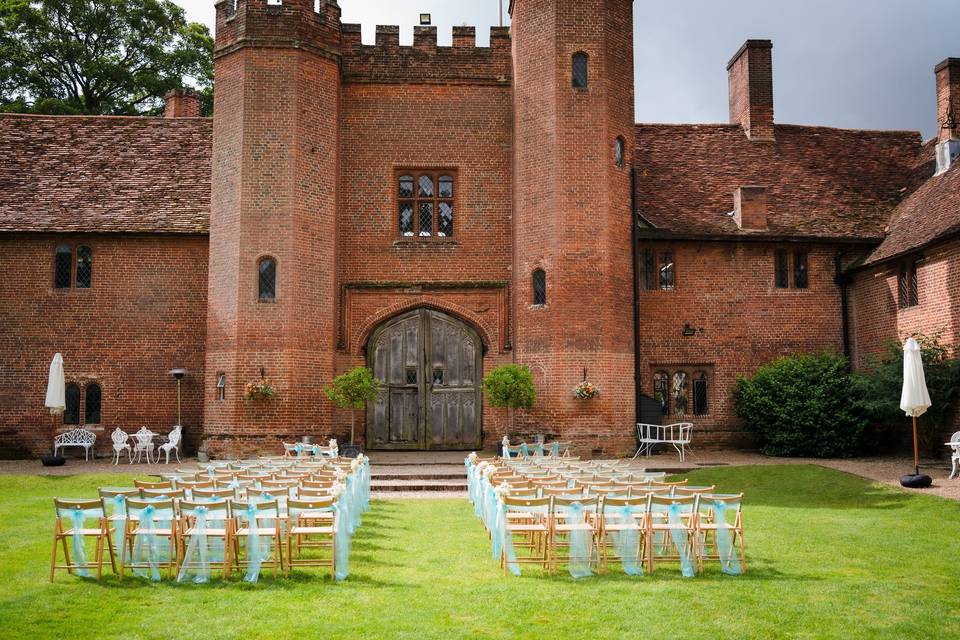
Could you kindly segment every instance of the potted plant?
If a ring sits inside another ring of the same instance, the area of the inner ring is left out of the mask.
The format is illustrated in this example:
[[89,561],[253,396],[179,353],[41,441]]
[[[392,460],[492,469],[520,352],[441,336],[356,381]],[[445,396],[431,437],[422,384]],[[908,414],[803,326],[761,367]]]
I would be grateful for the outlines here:
[[510,432],[513,432],[514,418],[516,409],[531,409],[534,405],[536,398],[536,391],[532,375],[529,369],[524,365],[509,364],[494,368],[484,378],[482,388],[485,395],[492,406],[509,409],[510,415]]
[[[350,443],[351,450],[355,447],[354,442],[355,418],[357,410],[365,409],[366,405],[376,399],[380,385],[369,368],[360,366],[353,369],[334,378],[331,385],[324,389],[327,396],[337,407],[351,410]],[[341,455],[349,456],[349,452],[341,451]],[[359,454],[359,447],[355,450]]]

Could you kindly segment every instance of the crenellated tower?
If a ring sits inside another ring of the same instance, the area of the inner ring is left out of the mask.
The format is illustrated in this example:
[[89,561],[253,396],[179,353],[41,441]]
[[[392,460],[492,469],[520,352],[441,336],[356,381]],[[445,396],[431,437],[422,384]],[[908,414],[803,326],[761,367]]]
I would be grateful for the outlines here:
[[[329,431],[333,409],[323,396],[321,386],[332,378],[335,346],[335,283],[337,176],[341,40],[340,8],[335,0],[222,0],[216,4],[215,95],[205,389],[204,436],[213,455],[261,450],[281,451],[276,440]],[[257,381],[263,372],[278,390],[275,399],[244,401],[244,383]]]
[[[613,452],[624,453],[632,449],[634,414],[634,356],[632,295],[631,182],[634,117],[632,0],[511,0],[514,72],[514,233],[515,349],[517,362],[532,368],[539,392],[536,410],[517,419],[529,421],[530,429],[541,429]],[[599,386],[599,395],[591,400],[575,400],[572,389],[585,378]],[[545,296],[538,290],[545,279]]]

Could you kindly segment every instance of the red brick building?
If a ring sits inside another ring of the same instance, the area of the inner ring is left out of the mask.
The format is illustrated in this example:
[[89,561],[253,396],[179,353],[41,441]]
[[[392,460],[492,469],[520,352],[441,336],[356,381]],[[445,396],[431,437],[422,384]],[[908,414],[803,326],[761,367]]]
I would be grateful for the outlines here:
[[[413,46],[400,46],[398,27],[378,27],[374,46],[361,44],[359,25],[342,24],[335,0],[223,0],[217,4],[215,116],[200,119],[196,97],[182,90],[169,95],[166,119],[0,115],[0,263],[8,275],[0,286],[0,452],[20,456],[46,450],[55,432],[80,423],[99,433],[98,448],[107,449],[112,428],[167,430],[177,419],[176,385],[168,370],[185,367],[181,410],[189,449],[205,444],[212,455],[279,450],[280,440],[346,434],[351,416],[333,407],[321,389],[339,372],[366,363],[384,384],[357,434],[369,449],[467,449],[491,445],[506,433],[551,433],[612,455],[631,452],[639,396],[659,397],[668,419],[693,420],[701,444],[736,445],[745,442],[728,398],[735,378],[784,353],[827,349],[848,353],[859,363],[888,339],[921,327],[957,344],[960,205],[959,141],[960,63],[951,58],[937,68],[941,139],[924,143],[915,132],[873,132],[778,124],[774,120],[772,53],[769,41],[748,41],[729,64],[731,123],[718,125],[635,124],[631,0],[512,0],[512,28],[492,28],[489,47],[476,47],[473,27],[454,27],[452,47],[439,47],[434,27],[416,27]],[[478,384],[489,369],[513,361],[531,367],[538,389],[537,406],[515,418],[484,403]],[[69,384],[67,416],[54,422],[42,406],[49,360],[61,351]],[[246,401],[243,386],[268,376],[278,392],[271,400]],[[571,390],[585,378],[600,387],[596,399],[576,401]]]

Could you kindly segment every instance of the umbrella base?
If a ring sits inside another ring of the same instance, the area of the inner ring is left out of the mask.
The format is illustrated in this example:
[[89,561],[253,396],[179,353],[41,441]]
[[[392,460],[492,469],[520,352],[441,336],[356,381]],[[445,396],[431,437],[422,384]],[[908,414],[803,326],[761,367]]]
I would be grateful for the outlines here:
[[926,488],[930,487],[932,483],[932,479],[930,476],[922,474],[908,474],[901,477],[900,483],[903,487],[912,488]]

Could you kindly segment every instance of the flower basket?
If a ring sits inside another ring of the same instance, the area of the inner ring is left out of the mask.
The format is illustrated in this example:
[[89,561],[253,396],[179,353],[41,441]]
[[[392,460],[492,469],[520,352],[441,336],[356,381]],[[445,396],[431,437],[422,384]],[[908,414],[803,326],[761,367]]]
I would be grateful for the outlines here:
[[275,389],[268,378],[264,377],[258,382],[253,382],[245,384],[244,396],[245,400],[250,401],[263,400],[267,400],[275,397],[277,393]]
[[585,400],[593,398],[599,394],[599,389],[591,382],[584,380],[573,389],[573,394],[576,399]]

